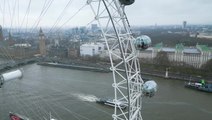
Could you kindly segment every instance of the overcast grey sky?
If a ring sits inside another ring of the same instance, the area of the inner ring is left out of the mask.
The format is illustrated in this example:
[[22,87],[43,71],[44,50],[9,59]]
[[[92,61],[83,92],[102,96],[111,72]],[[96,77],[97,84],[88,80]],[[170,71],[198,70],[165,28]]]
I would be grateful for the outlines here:
[[[212,24],[212,0],[135,0],[134,4],[126,7],[126,12],[131,25],[153,25],[157,24],[158,25],[164,25],[177,24],[181,25],[184,20],[189,24]],[[34,24],[40,13],[44,4],[45,0],[32,0],[30,9],[29,14],[28,22],[23,21],[23,19],[26,12],[27,6],[30,0],[5,0],[0,0],[0,24],[4,26],[9,26],[12,24],[14,26],[23,22],[23,26],[30,25]],[[57,18],[69,0],[54,0],[52,4],[49,8],[46,14],[41,19],[39,26],[52,26],[55,22]],[[72,20],[66,25],[71,26],[84,26],[94,18],[91,15],[90,7],[87,6]],[[66,11],[63,18],[61,20],[58,25],[59,27],[63,23],[69,18],[81,7],[85,4],[87,0],[74,0],[70,6]],[[19,11],[18,8],[18,1],[19,1]],[[5,5],[4,1],[6,1]]]
[[144,25],[150,25],[155,24],[155,23],[159,25],[164,24],[182,24],[182,21],[186,20],[189,24],[212,24],[212,12],[211,14],[212,8],[212,0],[136,0],[135,4],[129,7],[127,12],[130,20],[132,24],[135,23],[135,24]]

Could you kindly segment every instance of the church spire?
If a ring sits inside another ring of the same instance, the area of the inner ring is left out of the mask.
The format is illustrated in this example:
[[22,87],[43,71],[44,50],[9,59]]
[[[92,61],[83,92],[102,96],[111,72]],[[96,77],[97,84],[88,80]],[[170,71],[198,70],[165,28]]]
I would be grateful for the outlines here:
[[40,27],[39,34],[39,46],[40,54],[43,56],[47,55],[46,54],[46,49],[45,40],[45,36],[41,28]]
[[44,36],[44,34],[42,28],[40,28],[39,32],[39,36]]

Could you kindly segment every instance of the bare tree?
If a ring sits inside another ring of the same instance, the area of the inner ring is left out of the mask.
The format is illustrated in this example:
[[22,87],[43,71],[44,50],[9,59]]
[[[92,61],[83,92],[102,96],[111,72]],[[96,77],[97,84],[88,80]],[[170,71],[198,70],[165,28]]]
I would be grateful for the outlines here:
[[160,51],[160,53],[159,51],[153,61],[153,63],[161,66],[168,67],[172,64],[171,63],[169,60],[167,53],[163,51]]
[[207,71],[212,72],[212,59],[210,59],[210,60],[201,66],[201,68]]

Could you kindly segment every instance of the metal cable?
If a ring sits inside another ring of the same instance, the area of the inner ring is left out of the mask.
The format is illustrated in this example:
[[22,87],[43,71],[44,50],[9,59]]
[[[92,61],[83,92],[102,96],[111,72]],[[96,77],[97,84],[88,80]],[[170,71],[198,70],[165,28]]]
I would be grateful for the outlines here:
[[73,15],[60,26],[56,31],[57,33],[60,29],[61,31],[61,28],[69,22],[82,10],[87,4],[83,5],[82,7],[77,10],[77,12]]
[[69,0],[69,1],[66,5],[62,12],[60,14],[51,28],[47,34],[49,34],[56,26],[57,25],[58,25],[60,21],[61,21],[64,16],[64,14],[67,9],[71,4],[73,1],[74,0]]

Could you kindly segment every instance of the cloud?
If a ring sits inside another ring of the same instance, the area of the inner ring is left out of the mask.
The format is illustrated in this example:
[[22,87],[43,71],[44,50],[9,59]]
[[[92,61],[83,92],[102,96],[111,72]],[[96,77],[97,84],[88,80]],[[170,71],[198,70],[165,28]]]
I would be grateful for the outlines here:
[[210,0],[160,0],[137,0],[134,5],[130,6],[129,7],[127,11],[130,21],[132,21],[132,24],[137,24],[146,25],[144,24],[152,25],[156,23],[161,24],[181,24],[183,20],[187,20],[189,22],[187,23],[198,24],[211,24],[212,19],[212,15],[209,11],[211,10],[212,6],[212,1]]
[[[154,25],[156,22],[158,25],[167,24],[182,24],[182,21],[186,20],[190,24],[211,24],[212,18],[212,14],[210,13],[212,6],[212,0],[136,0],[134,4],[126,7],[126,12],[129,20],[132,25]],[[5,6],[2,2],[0,5],[0,24],[4,24],[4,26],[10,26],[13,20],[13,26],[20,25],[20,22],[22,22],[27,12],[27,8],[30,0],[5,0],[6,1]],[[58,17],[69,1],[70,0],[54,0],[45,15],[40,18],[39,26],[52,26],[55,22]],[[28,22],[26,18],[25,19],[24,24],[29,26],[35,24],[39,17],[43,9],[44,5],[47,5],[44,0],[32,0],[30,8],[28,18]],[[93,19],[93,17],[89,6],[87,6],[66,25],[71,26],[84,26]],[[67,20],[81,7],[85,4],[87,0],[73,0],[73,1],[66,11],[65,10],[64,15],[58,25],[59,26]],[[19,10],[18,7],[18,1],[19,1]],[[5,9],[3,13],[3,8]],[[48,0],[46,1],[52,1]]]

